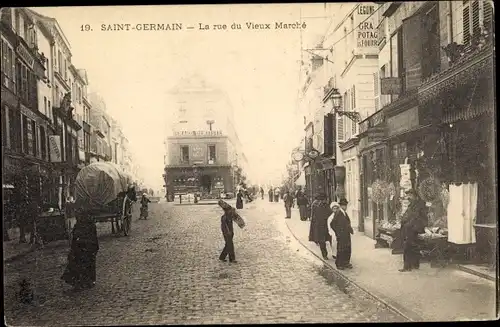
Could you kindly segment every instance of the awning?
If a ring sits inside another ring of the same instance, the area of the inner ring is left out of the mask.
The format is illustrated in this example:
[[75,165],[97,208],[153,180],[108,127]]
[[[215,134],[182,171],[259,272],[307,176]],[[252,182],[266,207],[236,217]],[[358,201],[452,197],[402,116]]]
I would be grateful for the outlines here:
[[485,48],[479,49],[465,56],[449,68],[434,75],[424,81],[418,89],[418,94],[419,102],[423,104],[436,99],[442,96],[446,96],[458,88],[471,85],[478,76],[491,74],[494,69],[494,51],[492,45],[487,45]]

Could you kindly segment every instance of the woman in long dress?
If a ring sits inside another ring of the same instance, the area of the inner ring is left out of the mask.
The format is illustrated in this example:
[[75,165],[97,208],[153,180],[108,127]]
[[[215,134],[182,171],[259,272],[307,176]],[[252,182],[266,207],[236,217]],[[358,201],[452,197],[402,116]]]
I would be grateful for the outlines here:
[[77,221],[72,232],[72,239],[70,252],[68,256],[68,264],[62,278],[65,282],[73,286],[77,290],[94,287],[96,279],[96,256],[99,249],[99,243],[97,237],[97,233],[95,224],[91,216],[85,213],[77,213],[76,217]]
[[241,189],[240,189],[237,194],[236,207],[236,209],[243,209],[243,193]]
[[319,245],[323,257],[326,261],[328,258],[328,252],[326,246],[326,242],[331,242],[332,240],[328,230],[328,225],[327,221],[332,212],[329,206],[326,202],[326,196],[320,193],[312,204],[312,209],[309,238],[309,241],[314,242]]

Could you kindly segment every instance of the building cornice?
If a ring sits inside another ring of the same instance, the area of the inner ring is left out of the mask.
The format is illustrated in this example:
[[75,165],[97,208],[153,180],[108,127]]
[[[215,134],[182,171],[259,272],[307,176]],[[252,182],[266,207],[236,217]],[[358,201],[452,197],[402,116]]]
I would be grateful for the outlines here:
[[332,33],[332,34],[336,32],[343,24],[347,19],[347,18],[351,16],[354,12],[360,5],[361,4],[356,4],[351,11],[343,17],[341,21],[337,24]]
[[349,150],[350,149],[358,145],[360,140],[359,137],[355,136],[349,139],[341,144],[339,144],[339,148],[343,151]]
[[83,98],[83,101],[86,106],[90,109],[92,108],[92,105],[90,101],[88,100],[86,96],[81,97]]

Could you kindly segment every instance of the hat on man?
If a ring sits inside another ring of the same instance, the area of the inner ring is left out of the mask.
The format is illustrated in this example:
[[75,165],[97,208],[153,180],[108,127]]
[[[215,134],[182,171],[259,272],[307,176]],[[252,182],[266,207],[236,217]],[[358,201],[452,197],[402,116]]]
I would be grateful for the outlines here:
[[348,201],[344,198],[342,198],[339,202],[340,205],[347,205],[348,203]]
[[335,207],[340,208],[340,206],[338,202],[333,202],[330,204],[330,208],[333,209]]
[[413,189],[410,189],[404,193],[408,195],[413,195],[417,196],[417,192]]

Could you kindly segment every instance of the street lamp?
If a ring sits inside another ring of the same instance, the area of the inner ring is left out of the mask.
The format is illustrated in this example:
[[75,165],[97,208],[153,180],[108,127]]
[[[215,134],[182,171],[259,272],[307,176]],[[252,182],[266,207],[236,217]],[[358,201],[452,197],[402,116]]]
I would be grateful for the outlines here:
[[338,91],[338,89],[334,88],[333,87],[330,97],[329,97],[332,103],[333,111],[340,116],[345,116],[357,123],[361,122],[361,118],[359,113],[355,111],[346,111],[340,110],[340,109],[342,105],[342,96]]

